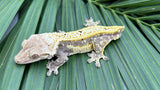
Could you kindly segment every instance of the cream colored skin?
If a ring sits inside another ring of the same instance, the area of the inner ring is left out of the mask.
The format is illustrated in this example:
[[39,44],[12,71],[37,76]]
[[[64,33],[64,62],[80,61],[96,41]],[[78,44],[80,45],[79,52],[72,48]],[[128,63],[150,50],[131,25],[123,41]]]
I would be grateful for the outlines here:
[[93,52],[87,55],[92,58],[88,59],[88,63],[90,63],[94,61],[96,66],[99,67],[100,67],[100,61],[99,63],[100,58],[103,58],[103,60],[108,60],[108,57],[104,56],[103,53],[105,46],[109,44],[110,41],[120,38],[121,34],[121,33],[124,29],[124,26],[109,26],[111,27],[103,26],[98,26],[96,25],[100,22],[99,21],[95,22],[94,23],[92,18],[89,19],[91,20],[85,20],[87,23],[84,25],[89,27],[85,28],[84,28],[77,31],[70,32],[64,33],[66,32],[52,33],[48,33],[32,35],[28,40],[24,40],[22,44],[23,49],[15,56],[15,62],[18,64],[26,64],[31,63],[42,60],[46,59],[50,59],[55,56],[57,56],[57,59],[55,60],[49,61],[46,67],[50,70],[47,72],[47,76],[50,76],[54,70],[54,74],[57,75],[58,73],[58,68],[63,65],[67,60],[68,62],[68,56],[71,55],[78,53],[83,53],[91,51]]
[[18,64],[25,64],[34,62],[38,61],[42,59],[50,59],[52,54],[51,49],[51,47],[49,47],[48,43],[46,43],[44,39],[39,36],[41,35],[32,35],[28,40],[24,40],[22,44],[23,49],[15,56],[15,62]]

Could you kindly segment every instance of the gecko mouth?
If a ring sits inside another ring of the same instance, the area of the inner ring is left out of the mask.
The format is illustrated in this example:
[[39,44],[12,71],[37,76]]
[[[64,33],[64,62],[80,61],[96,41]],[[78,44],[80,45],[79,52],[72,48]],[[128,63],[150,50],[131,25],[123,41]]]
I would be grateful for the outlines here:
[[15,62],[18,64],[27,64],[35,62],[46,59],[48,59],[49,56],[41,57],[35,58],[35,59],[28,57],[23,58],[16,56],[15,57]]
[[15,56],[15,62],[18,64],[27,64],[35,62],[40,60],[40,58],[35,59],[33,60],[32,58],[32,60],[29,58],[22,58],[24,59],[20,58],[19,58]]
[[37,58],[29,57],[28,56],[26,57],[20,56],[19,53],[16,57],[15,55],[15,62],[18,64],[27,64],[35,62],[46,59],[50,59],[52,57],[48,54],[44,55],[40,55],[42,56]]

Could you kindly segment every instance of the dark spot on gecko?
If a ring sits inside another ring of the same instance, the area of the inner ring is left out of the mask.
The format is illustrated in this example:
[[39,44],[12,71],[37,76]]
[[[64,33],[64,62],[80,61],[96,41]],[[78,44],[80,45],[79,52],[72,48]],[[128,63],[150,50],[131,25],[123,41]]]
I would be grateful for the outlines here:
[[53,55],[55,56],[48,60],[51,60],[56,61],[57,58],[59,58],[55,55]]
[[80,31],[78,32],[82,33],[82,31]]
[[64,35],[66,35],[65,33]]

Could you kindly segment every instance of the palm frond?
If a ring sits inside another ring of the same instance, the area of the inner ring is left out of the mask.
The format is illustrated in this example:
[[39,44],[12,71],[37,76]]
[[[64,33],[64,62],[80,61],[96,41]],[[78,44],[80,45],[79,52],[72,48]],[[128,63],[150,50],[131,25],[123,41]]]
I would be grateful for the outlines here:
[[[160,89],[160,71],[159,73],[160,65],[160,46],[159,11],[159,0],[124,0],[120,1],[104,0],[91,0],[87,1],[79,0],[40,0],[30,0],[24,1],[2,0],[0,8],[0,28],[1,26],[0,34],[0,40],[2,40],[12,20],[17,13],[19,16],[18,22],[4,40],[0,45],[0,64],[0,89],[2,90],[6,89],[11,90],[23,89],[52,90],[58,89],[61,90],[88,90],[86,89],[92,90],[123,89],[121,90],[128,89],[149,89],[156,90]],[[108,62],[101,60],[101,68],[97,69],[93,63],[89,64],[88,65],[86,60],[89,59],[86,54],[87,53],[81,54],[73,55],[69,57],[69,61],[65,64],[59,69],[59,75],[55,76],[46,77],[46,73],[47,71],[46,66],[47,60],[40,61],[35,63],[24,65],[17,65],[14,61],[14,56],[18,53],[21,48],[21,44],[23,40],[28,38],[31,35],[35,33],[55,32],[61,30],[66,32],[75,30],[83,28],[83,24],[85,23],[85,19],[88,19],[89,17],[93,17],[95,21],[100,20],[100,25],[108,26],[112,26],[116,25],[125,26],[125,30],[122,34],[122,36],[119,40],[113,41],[105,48],[104,54],[110,58]]]

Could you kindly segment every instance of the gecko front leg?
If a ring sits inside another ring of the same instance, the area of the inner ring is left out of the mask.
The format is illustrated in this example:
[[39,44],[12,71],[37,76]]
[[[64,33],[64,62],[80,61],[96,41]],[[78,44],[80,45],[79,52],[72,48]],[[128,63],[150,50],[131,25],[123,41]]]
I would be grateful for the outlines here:
[[47,63],[46,68],[48,68],[49,69],[47,73],[47,76],[50,76],[52,73],[53,71],[56,76],[58,73],[58,68],[64,64],[68,59],[67,55],[66,58],[64,55],[62,59],[62,57],[57,58],[54,62],[54,60],[48,62],[48,65]]
[[58,73],[59,64],[58,66],[55,61],[48,61],[47,65],[45,65],[47,66],[45,67],[49,69],[47,73],[47,76],[50,76],[54,70],[54,74],[57,75]]
[[53,71],[56,76],[58,73],[58,68],[64,64],[64,63],[68,61],[68,53],[66,53],[63,51],[60,50],[58,51],[56,57],[57,55],[57,59],[55,60],[49,61],[47,65],[46,64],[46,68],[48,68],[49,69],[47,73],[47,76],[50,76],[52,73]]

